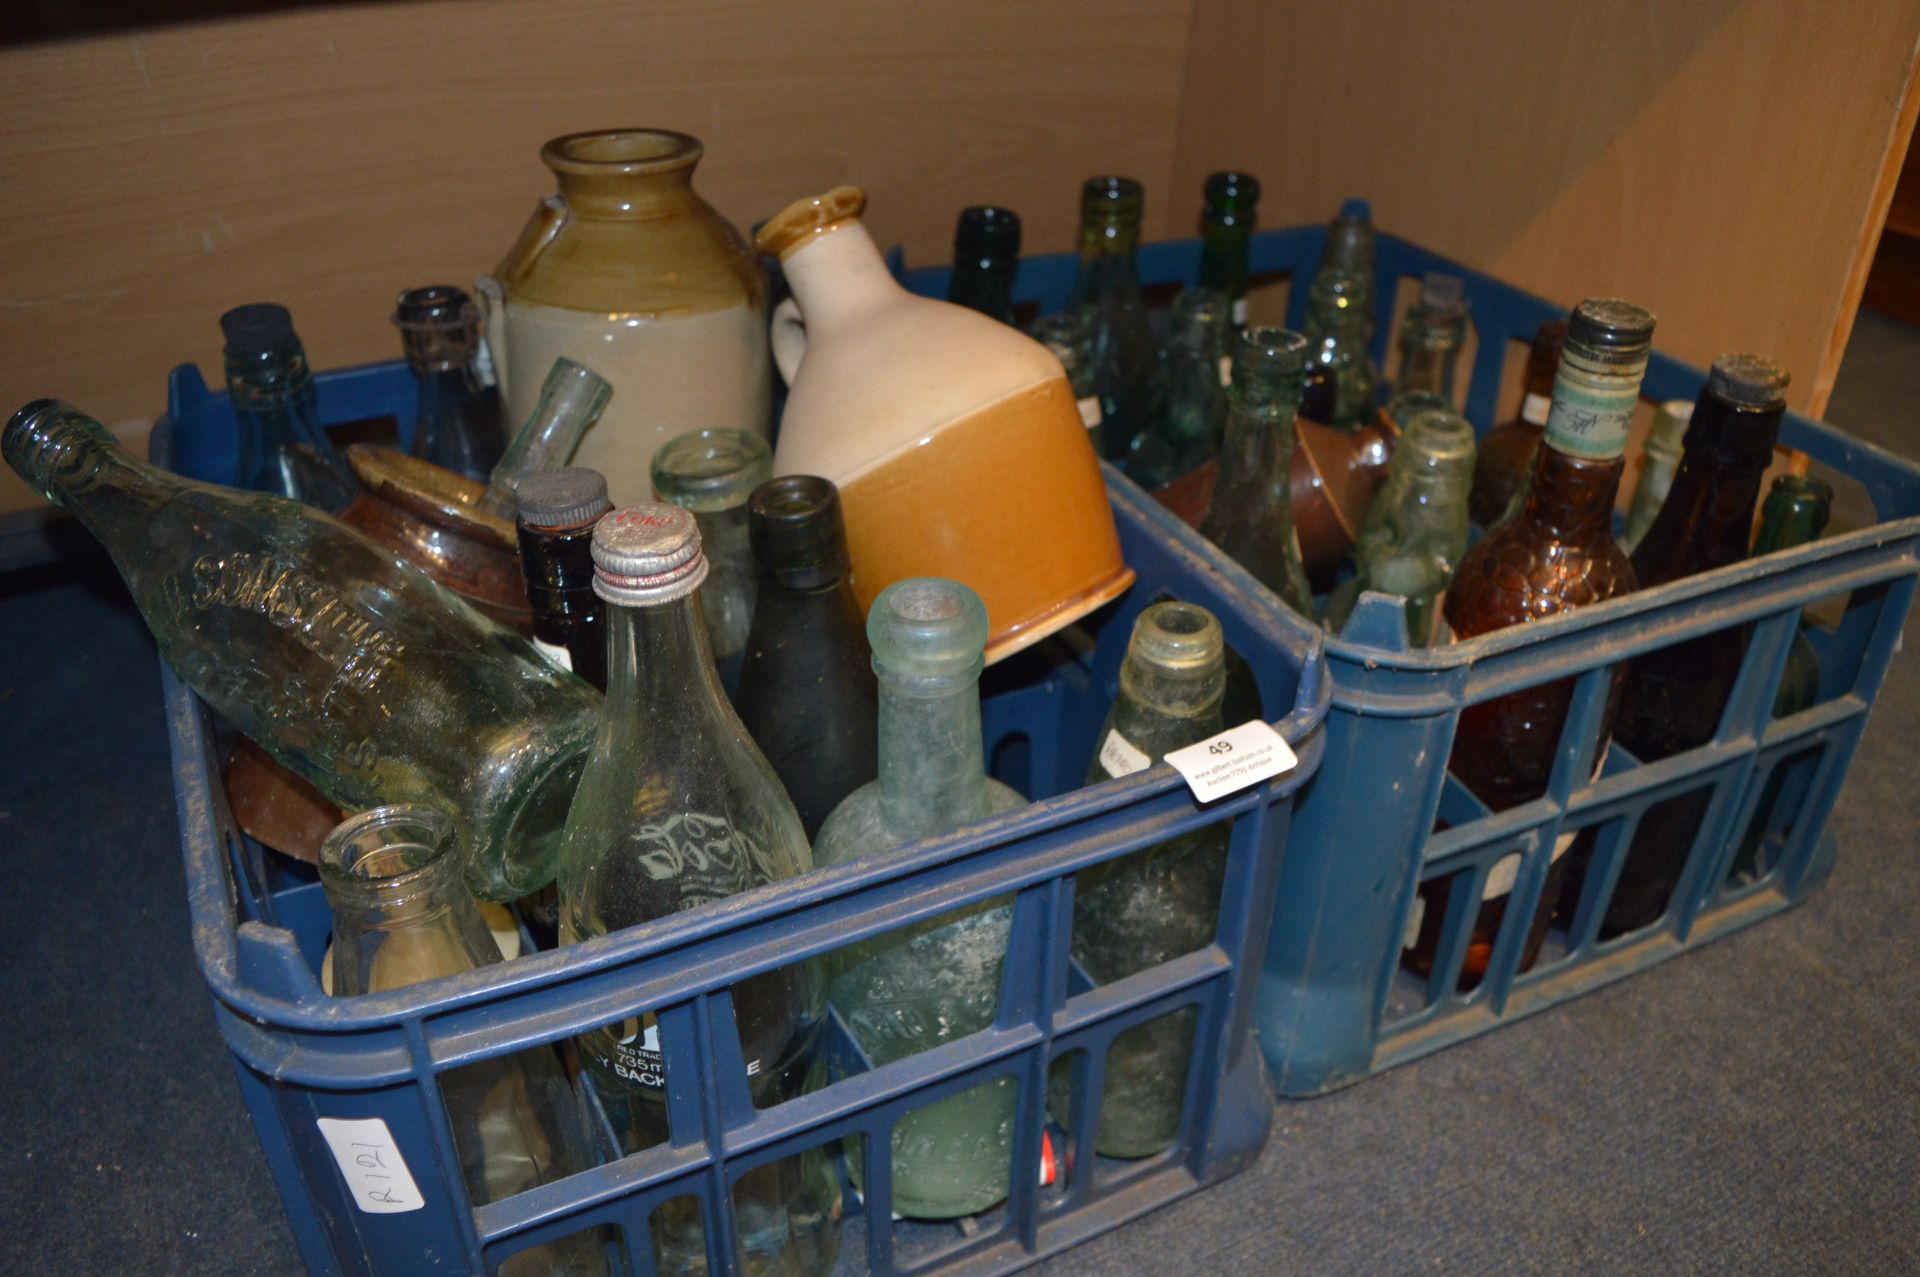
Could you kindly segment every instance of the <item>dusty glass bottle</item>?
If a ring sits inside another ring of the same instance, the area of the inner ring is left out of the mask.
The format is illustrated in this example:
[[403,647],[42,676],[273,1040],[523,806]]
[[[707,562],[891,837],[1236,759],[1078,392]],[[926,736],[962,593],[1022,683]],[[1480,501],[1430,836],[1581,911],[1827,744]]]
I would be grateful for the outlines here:
[[[708,570],[694,514],[673,504],[644,504],[609,512],[594,528],[595,589],[608,605],[609,685],[592,753],[566,821],[558,878],[562,943],[582,942],[806,872],[813,864],[801,823],[777,778],[727,702],[715,672],[698,592]],[[825,1156],[816,1149],[749,1172],[734,1188],[735,1212],[748,1272],[818,1275],[830,1268],[837,1243],[838,1191]],[[750,1093],[764,1107],[806,1090],[823,1009],[818,974],[810,962],[747,979],[732,989]],[[666,1140],[665,1068],[652,1015],[648,1014],[588,1032],[578,1040],[586,1082],[594,1088],[625,1153]],[[705,1271],[698,1210],[656,1212],[652,1225],[656,1262],[663,1273]]]
[[729,696],[736,689],[755,604],[757,579],[748,532],[747,503],[753,491],[772,477],[773,457],[768,443],[757,434],[735,429],[702,429],[679,435],[662,446],[652,459],[652,482],[655,498],[689,509],[696,515],[709,572],[700,594],[716,666]]
[[1134,262],[1140,234],[1144,195],[1141,183],[1125,177],[1099,177],[1088,180],[1082,190],[1079,262],[1072,298],[1073,308],[1086,307],[1091,319],[1092,383],[1100,400],[1103,421],[1096,442],[1102,457],[1129,469],[1133,452],[1154,416],[1157,398],[1155,350]]
[[1368,318],[1368,337],[1372,334],[1372,305],[1375,295],[1376,238],[1371,218],[1370,203],[1363,199],[1348,199],[1332,222],[1317,265],[1317,273],[1333,270],[1356,277],[1359,306]]
[[1642,468],[1629,508],[1622,545],[1630,555],[1651,526],[1671,488],[1681,458],[1683,441],[1694,407],[1693,403],[1683,400],[1672,400],[1660,405],[1656,411],[1644,447]]
[[38,492],[76,514],[112,555],[169,665],[225,719],[345,811],[404,801],[427,802],[453,815],[471,889],[488,899],[511,900],[548,882],[566,808],[592,733],[600,695],[540,657],[527,640],[484,616],[378,543],[295,501],[185,480],[132,458],[100,424],[58,401],[40,400],[15,413],[0,440],[6,459]]
[[1200,286],[1217,292],[1227,300],[1229,323],[1236,329],[1246,326],[1250,236],[1254,229],[1261,190],[1259,181],[1251,174],[1235,171],[1221,171],[1210,174],[1204,183],[1204,208],[1202,218],[1202,249],[1198,280]]
[[1229,310],[1226,298],[1210,288],[1184,288],[1173,300],[1168,342],[1160,352],[1160,382],[1165,392],[1164,410],[1142,438],[1129,473],[1144,488],[1155,490],[1194,470],[1218,453],[1223,435],[1231,370]]
[[[1222,822],[1081,872],[1076,878],[1071,953],[1094,981],[1107,984],[1206,947],[1215,936],[1224,881],[1229,826]],[[1100,746],[1086,776],[1089,785],[1147,769],[1171,751],[1220,734],[1225,683],[1224,642],[1218,621],[1203,607],[1164,601],[1148,607],[1137,619],[1119,677],[1119,695],[1099,735]],[[1178,1131],[1194,1037],[1191,1012],[1158,1018],[1120,1035],[1107,1053],[1096,1150],[1107,1157],[1146,1157],[1171,1145]],[[1049,1093],[1056,1120],[1070,1122],[1070,1072],[1061,1068],[1053,1076]]]
[[1106,429],[1101,400],[1095,383],[1092,350],[1092,314],[1085,307],[1071,307],[1064,311],[1037,319],[1030,334],[1049,349],[1061,363],[1073,392],[1082,421],[1087,428],[1096,453],[1105,456]]
[[1284,328],[1251,327],[1244,331],[1237,342],[1218,480],[1199,531],[1304,617],[1314,616],[1312,599],[1293,526],[1290,487],[1295,418],[1302,393],[1309,354],[1307,339]]
[[[867,629],[879,686],[878,777],[845,799],[823,825],[814,853],[823,867],[890,850],[1026,804],[1021,794],[985,775],[978,683],[988,631],[984,605],[966,585],[935,578],[913,578],[888,586],[870,608]],[[872,1062],[881,1065],[989,1027],[995,1017],[1011,922],[1011,897],[1002,897],[880,935],[831,956],[829,999]],[[1015,1094],[1012,1078],[1004,1078],[913,1111],[896,1122],[892,1137],[892,1209],[905,1217],[939,1219],[978,1213],[1003,1200],[1009,1190]],[[857,1187],[864,1171],[858,1149],[849,1149],[848,1169]]]
[[562,356],[552,363],[533,410],[492,469],[486,490],[476,503],[480,509],[499,518],[512,519],[516,513],[515,491],[520,480],[529,475],[565,466],[584,432],[598,420],[612,396],[612,386],[591,370]]
[[761,485],[748,502],[749,533],[759,574],[758,600],[746,647],[736,702],[739,715],[791,796],[809,838],[815,837],[829,814],[850,792],[877,777],[877,687],[865,630],[847,577],[849,564],[835,485],[818,476],[785,476]]
[[1305,418],[1351,434],[1374,412],[1375,377],[1367,351],[1372,326],[1362,282],[1357,275],[1335,269],[1324,269],[1316,275],[1309,292],[1304,332],[1312,351],[1300,412]]
[[304,351],[285,307],[272,303],[255,303],[230,309],[221,316],[226,380],[239,431],[239,462],[236,487],[286,496],[333,514],[343,510],[358,490],[353,477],[320,426],[314,387]]
[[[331,993],[341,997],[387,991],[501,962],[500,951],[472,896],[462,886],[451,819],[435,809],[413,803],[373,808],[343,821],[323,842],[319,862],[320,881],[333,915]],[[475,1204],[487,1204],[591,1166],[582,1119],[557,1055],[549,1049],[533,1049],[449,1070],[439,1077],[464,1182]],[[503,1277],[600,1274],[607,1271],[603,1237],[587,1232],[518,1253],[499,1267]]]
[[1337,633],[1344,625],[1363,589],[1403,597],[1410,643],[1419,647],[1436,641],[1442,598],[1467,548],[1469,530],[1466,504],[1474,460],[1474,435],[1470,423],[1450,409],[1436,408],[1421,412],[1405,425],[1384,483],[1370,505],[1354,549],[1355,572],[1330,598],[1326,618]]
[[498,391],[483,382],[476,363],[479,347],[479,312],[465,292],[449,285],[434,285],[402,291],[392,321],[399,328],[407,361],[418,382],[417,408],[410,454],[484,483],[504,452],[505,442]]
[[1013,286],[1018,269],[1021,238],[1021,219],[1012,210],[990,204],[963,208],[956,225],[953,264],[947,300],[963,305],[1008,324],[1014,323]]
[[1528,478],[1551,405],[1553,390],[1568,329],[1567,320],[1555,319],[1542,325],[1533,339],[1525,369],[1522,400],[1514,418],[1491,429],[1479,445],[1473,486],[1469,495],[1469,514],[1474,523],[1487,530],[1496,525],[1517,505]]
[[569,467],[530,475],[519,483],[516,493],[520,513],[516,529],[533,621],[534,644],[542,653],[602,691],[606,690],[607,650],[603,608],[593,588],[594,573],[591,551],[593,528],[610,507],[605,478],[589,468]]
[[[1650,588],[1745,559],[1760,489],[1786,409],[1787,370],[1779,363],[1754,355],[1734,354],[1715,360],[1686,430],[1682,460],[1665,503],[1633,555],[1633,569],[1642,588]],[[1621,699],[1614,735],[1645,764],[1704,745],[1713,738],[1742,665],[1751,627],[1733,626],[1644,654],[1633,661]],[[1642,813],[1625,856],[1600,929],[1603,939],[1650,925],[1665,913],[1710,802],[1711,789],[1696,789],[1655,802]]]
[[1468,308],[1461,278],[1433,271],[1424,277],[1419,300],[1407,310],[1398,336],[1401,359],[1395,392],[1385,408],[1389,419],[1403,427],[1422,411],[1435,408],[1454,409],[1457,362],[1466,338]]
[[[1627,433],[1650,351],[1654,316],[1624,300],[1584,300],[1572,313],[1547,424],[1521,511],[1478,541],[1464,556],[1446,596],[1443,613],[1457,641],[1599,602],[1637,588],[1634,570],[1612,536],[1611,524]],[[1563,679],[1468,706],[1460,714],[1448,767],[1457,779],[1496,812],[1539,798],[1547,787],[1573,692],[1573,679]],[[1462,971],[1462,984],[1476,984],[1485,972],[1516,877],[1518,859],[1507,859],[1488,874]],[[1574,834],[1566,833],[1551,848],[1549,872],[1522,952],[1521,969],[1531,966],[1544,940]],[[1449,883],[1437,879],[1422,886],[1424,917],[1406,961],[1417,970],[1430,969],[1445,911]],[[1602,760],[1618,703],[1619,673],[1602,719],[1594,758]]]

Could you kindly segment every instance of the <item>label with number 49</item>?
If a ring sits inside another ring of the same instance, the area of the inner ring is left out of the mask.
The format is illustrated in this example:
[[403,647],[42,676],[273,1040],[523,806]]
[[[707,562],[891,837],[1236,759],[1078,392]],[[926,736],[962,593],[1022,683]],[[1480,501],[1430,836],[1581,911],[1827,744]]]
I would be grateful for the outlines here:
[[1182,773],[1197,799],[1203,802],[1223,797],[1293,769],[1298,760],[1283,738],[1268,723],[1255,719],[1232,728],[1212,738],[1166,754],[1166,761]]

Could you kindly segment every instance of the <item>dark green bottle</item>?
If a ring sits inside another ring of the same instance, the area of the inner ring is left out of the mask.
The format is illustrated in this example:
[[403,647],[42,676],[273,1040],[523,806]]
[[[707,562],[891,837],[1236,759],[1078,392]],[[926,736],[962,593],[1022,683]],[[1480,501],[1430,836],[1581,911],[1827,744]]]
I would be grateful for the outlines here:
[[1097,441],[1103,457],[1129,469],[1132,454],[1153,417],[1157,399],[1155,350],[1139,285],[1135,257],[1141,228],[1144,194],[1141,183],[1125,177],[1105,176],[1087,180],[1082,191],[1079,265],[1071,304],[1090,312],[1093,386],[1101,402],[1103,436]]
[[1017,271],[1021,239],[1021,220],[1015,212],[1000,206],[982,205],[963,209],[956,224],[953,264],[947,299],[1011,325],[1014,321],[1012,289]]
[[1204,186],[1203,239],[1198,284],[1222,294],[1228,301],[1230,322],[1236,330],[1245,326],[1247,319],[1247,292],[1249,276],[1249,245],[1261,190],[1259,181],[1253,175],[1234,170],[1211,173]]

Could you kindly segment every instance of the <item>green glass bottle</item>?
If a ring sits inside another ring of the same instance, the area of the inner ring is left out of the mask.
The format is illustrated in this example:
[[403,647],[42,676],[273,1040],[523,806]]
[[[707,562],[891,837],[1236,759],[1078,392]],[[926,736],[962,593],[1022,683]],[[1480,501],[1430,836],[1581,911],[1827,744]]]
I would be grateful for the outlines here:
[[[1104,985],[1206,947],[1215,936],[1225,877],[1228,825],[1215,824],[1080,873],[1076,879],[1071,954],[1091,978]],[[1148,607],[1137,620],[1119,677],[1119,695],[1103,727],[1086,783],[1093,784],[1148,768],[1172,751],[1219,734],[1223,727],[1224,642],[1218,621],[1205,608],[1165,601]],[[1193,1042],[1191,1012],[1158,1018],[1118,1036],[1107,1054],[1096,1150],[1107,1157],[1146,1157],[1171,1145],[1178,1132]],[[1070,1126],[1071,1072],[1063,1067],[1051,1079],[1050,1100],[1056,1119]]]
[[1694,408],[1692,401],[1672,400],[1659,405],[1644,444],[1643,463],[1630,505],[1621,544],[1630,554],[1652,525],[1671,487],[1681,459],[1683,442]]
[[1424,277],[1420,299],[1408,309],[1399,334],[1401,361],[1396,391],[1386,406],[1387,416],[1403,428],[1421,412],[1432,408],[1454,410],[1457,363],[1466,337],[1468,308],[1461,278],[1431,271]]
[[111,553],[167,663],[229,723],[347,812],[398,802],[425,802],[453,816],[471,890],[487,899],[513,900],[549,882],[566,808],[591,738],[600,696],[537,653],[528,640],[492,621],[379,543],[296,500],[185,480],[133,458],[100,424],[58,401],[40,400],[16,412],[0,439],[7,462],[44,496],[74,513]]
[[[985,775],[978,685],[988,630],[984,604],[967,586],[936,578],[911,578],[885,588],[869,609],[868,634],[879,684],[879,777],[848,795],[823,824],[815,848],[815,860],[824,867],[891,850],[1026,804],[1020,793]],[[989,1027],[996,1013],[1011,923],[1012,897],[1002,897],[878,936],[831,957],[829,999],[872,1062],[879,1066]],[[911,1112],[896,1123],[891,1139],[892,1210],[906,1217],[940,1219],[979,1213],[1004,1199],[1009,1190],[1015,1095],[1012,1079],[1004,1078]],[[858,1149],[849,1149],[847,1165],[857,1187],[864,1171]]]
[[1199,285],[1217,292],[1228,301],[1230,324],[1236,329],[1246,326],[1250,236],[1254,228],[1261,189],[1259,181],[1251,174],[1235,171],[1222,171],[1211,174],[1205,181],[1202,226],[1202,252],[1198,278]]
[[1329,601],[1327,619],[1336,632],[1344,626],[1362,590],[1404,597],[1409,640],[1417,647],[1435,642],[1444,592],[1468,546],[1469,532],[1467,502],[1476,451],[1472,425],[1450,408],[1422,411],[1407,424],[1390,463],[1387,477],[1370,504],[1354,549],[1355,574],[1340,586]]
[[1357,295],[1362,309],[1368,317],[1368,337],[1372,335],[1372,306],[1375,296],[1376,236],[1371,220],[1370,203],[1363,199],[1350,199],[1344,202],[1339,213],[1330,225],[1318,264],[1316,274],[1331,270],[1355,277]]
[[1312,598],[1293,525],[1290,489],[1295,418],[1304,387],[1309,351],[1307,338],[1288,330],[1253,326],[1244,331],[1237,342],[1219,474],[1207,513],[1199,526],[1204,535],[1304,617],[1314,616]]
[[1229,308],[1225,296],[1207,287],[1184,288],[1173,300],[1168,341],[1160,354],[1160,381],[1165,390],[1165,409],[1137,447],[1129,474],[1147,490],[1158,489],[1199,467],[1218,453],[1224,429],[1231,370]]
[[956,225],[953,262],[947,300],[965,306],[1010,325],[1014,323],[1013,287],[1018,268],[1021,237],[1021,219],[1012,210],[988,204],[963,208]]
[[[607,513],[593,530],[594,589],[608,606],[608,689],[593,748],[566,822],[558,879],[562,943],[572,945],[807,872],[813,865],[800,819],[774,773],[727,702],[718,682],[698,593],[708,571],[694,514],[674,504],[643,504]],[[734,1185],[735,1218],[748,1271],[796,1275],[825,1273],[836,1251],[839,1194],[827,1158],[817,1149],[766,1164]],[[761,1107],[792,1098],[807,1090],[824,1005],[814,964],[800,964],[744,980],[732,990],[750,1092]],[[578,1040],[586,1083],[593,1088],[624,1151],[636,1152],[668,1138],[664,1062],[651,1014],[592,1030]],[[662,1272],[705,1272],[699,1211],[656,1211],[652,1225],[656,1264]]]
[[1141,183],[1125,177],[1096,177],[1085,182],[1082,193],[1079,263],[1071,305],[1088,309],[1091,322],[1092,383],[1101,402],[1103,437],[1096,441],[1104,458],[1130,469],[1132,454],[1153,418],[1156,407],[1155,350],[1134,262],[1141,229],[1144,194]]
[[758,572],[752,556],[747,505],[753,491],[772,477],[773,457],[767,441],[757,434],[737,429],[701,429],[677,436],[660,447],[651,463],[651,481],[656,498],[691,510],[696,516],[709,573],[700,593],[714,660],[729,696],[737,687],[756,600]]

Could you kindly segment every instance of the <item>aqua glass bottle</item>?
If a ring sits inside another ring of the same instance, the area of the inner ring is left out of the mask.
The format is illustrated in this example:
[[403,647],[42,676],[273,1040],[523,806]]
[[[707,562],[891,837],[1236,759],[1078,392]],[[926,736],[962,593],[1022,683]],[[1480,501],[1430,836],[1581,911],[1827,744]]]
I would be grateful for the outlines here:
[[1259,181],[1251,174],[1235,171],[1221,171],[1210,174],[1205,183],[1202,225],[1202,252],[1198,278],[1199,285],[1219,293],[1227,300],[1230,324],[1237,330],[1246,326],[1250,237],[1255,224],[1261,190]]
[[736,429],[702,429],[679,435],[661,446],[651,462],[651,476],[655,498],[692,510],[696,517],[710,574],[700,593],[716,666],[729,696],[737,687],[755,604],[758,575],[750,543],[747,503],[753,491],[772,477],[773,457],[767,441],[759,435]]
[[[1105,985],[1204,948],[1214,940],[1224,881],[1229,825],[1217,823],[1079,873],[1075,882],[1071,956],[1095,982]],[[1086,779],[1089,784],[1131,774],[1164,760],[1166,753],[1217,735],[1223,729],[1224,641],[1218,620],[1201,606],[1164,601],[1148,607],[1137,619],[1119,676],[1119,695],[1098,737],[1099,745]],[[1194,1036],[1192,1011],[1155,1019],[1119,1035],[1107,1053],[1096,1149],[1104,1157],[1145,1158],[1169,1146],[1178,1133]],[[1070,1070],[1060,1068],[1051,1080],[1050,1101],[1056,1119],[1070,1125]]]
[[221,316],[226,380],[239,431],[239,464],[235,486],[293,498],[333,515],[350,504],[359,487],[339,453],[332,447],[319,422],[316,393],[304,350],[285,307],[272,303],[255,303],[230,309]]
[[[727,702],[714,668],[698,593],[708,571],[694,514],[670,504],[643,504],[607,513],[593,530],[594,588],[608,607],[608,688],[593,750],[566,821],[559,870],[561,940],[569,945],[646,923],[808,871],[813,863],[798,815],[776,776]],[[815,1149],[760,1167],[734,1185],[735,1216],[748,1272],[819,1275],[830,1268],[837,1243],[838,1191],[825,1155]],[[760,1107],[791,1099],[807,1089],[824,1005],[815,965],[805,963],[746,979],[732,990],[750,1093]],[[653,1146],[668,1138],[664,1062],[651,1013],[590,1031],[578,1040],[585,1073],[625,1153]],[[652,1224],[656,1263],[661,1272],[705,1272],[698,1211],[657,1211]]]
[[482,379],[477,362],[480,349],[478,309],[464,291],[446,284],[409,289],[400,294],[392,320],[401,333],[404,350],[418,389],[411,455],[484,483],[505,450],[499,393]]
[[1224,430],[1231,367],[1229,309],[1226,298],[1208,287],[1184,288],[1173,300],[1168,342],[1160,354],[1160,381],[1165,391],[1164,410],[1136,448],[1130,474],[1143,488],[1157,489],[1189,473],[1218,454]]
[[1305,332],[1312,354],[1300,412],[1309,419],[1350,434],[1373,413],[1376,380],[1367,351],[1372,327],[1361,277],[1335,269],[1324,269],[1315,277],[1309,292]]
[[1452,410],[1455,406],[1455,383],[1458,360],[1466,338],[1468,309],[1464,291],[1464,281],[1454,276],[1432,271],[1424,277],[1420,298],[1408,309],[1399,334],[1401,361],[1395,392],[1385,408],[1389,419],[1402,428],[1422,411],[1435,408]]
[[1096,440],[1102,457],[1130,469],[1132,455],[1156,411],[1156,358],[1135,262],[1145,197],[1141,183],[1124,177],[1096,177],[1083,184],[1079,261],[1071,305],[1088,309],[1091,322],[1092,381],[1102,409],[1102,437]]
[[1670,490],[1682,456],[1682,444],[1695,407],[1692,401],[1672,400],[1661,404],[1656,411],[1644,445],[1642,469],[1629,507],[1622,547],[1631,553],[1653,523]]
[[1307,339],[1297,333],[1278,328],[1250,327],[1238,338],[1218,480],[1199,530],[1258,580],[1306,618],[1314,615],[1312,596],[1294,528],[1290,490],[1295,418],[1304,388],[1309,351]]
[[1014,324],[1013,287],[1018,268],[1021,237],[1021,220],[1014,211],[998,206],[984,205],[963,208],[956,225],[952,271],[947,299],[1009,324]]
[[[879,776],[846,798],[823,825],[814,851],[823,867],[886,852],[1025,805],[1022,795],[985,774],[978,684],[988,629],[984,606],[971,588],[938,578],[912,578],[887,587],[869,609],[868,634],[879,684]],[[829,999],[873,1064],[882,1065],[990,1027],[996,1014],[1011,924],[1012,898],[1004,896],[883,934],[831,955]],[[896,1122],[891,1142],[892,1209],[905,1217],[939,1219],[975,1214],[1003,1200],[1009,1191],[1016,1092],[1011,1078],[1003,1078],[915,1110]],[[848,1167],[857,1187],[864,1172],[858,1149],[849,1149]]]
[[565,357],[558,357],[551,366],[534,409],[492,469],[487,488],[476,504],[481,510],[511,521],[517,512],[516,491],[519,480],[529,475],[566,466],[584,433],[598,420],[612,396],[612,386],[591,370]]
[[1403,597],[1410,643],[1418,647],[1436,642],[1441,599],[1468,545],[1469,531],[1467,504],[1475,456],[1475,437],[1470,423],[1450,409],[1436,408],[1419,413],[1405,426],[1382,485],[1369,506],[1354,548],[1355,572],[1330,598],[1326,618],[1336,633],[1344,626],[1362,590]]

